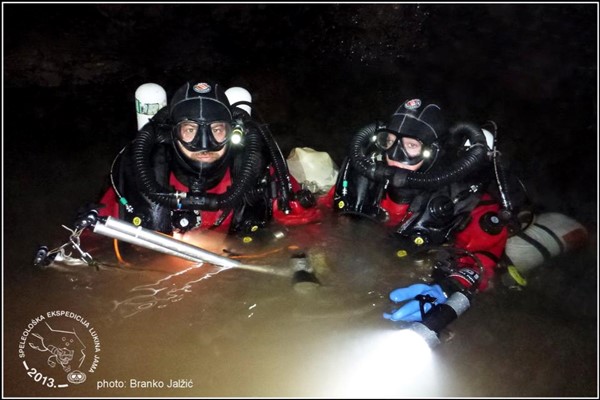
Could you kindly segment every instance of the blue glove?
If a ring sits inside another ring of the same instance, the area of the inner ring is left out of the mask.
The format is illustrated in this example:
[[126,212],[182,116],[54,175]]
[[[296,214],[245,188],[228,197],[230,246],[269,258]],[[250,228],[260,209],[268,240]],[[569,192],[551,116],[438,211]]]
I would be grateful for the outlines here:
[[[416,299],[417,296],[431,296],[431,300],[435,299],[434,304],[442,304],[446,302],[447,298],[438,284],[426,284],[418,283],[407,287],[393,290],[388,297],[395,303],[402,302],[410,299],[406,304],[390,313],[384,313],[382,317],[395,321],[422,321],[422,318],[419,300]],[[432,305],[430,302],[425,302],[423,309],[425,313],[431,309]]]

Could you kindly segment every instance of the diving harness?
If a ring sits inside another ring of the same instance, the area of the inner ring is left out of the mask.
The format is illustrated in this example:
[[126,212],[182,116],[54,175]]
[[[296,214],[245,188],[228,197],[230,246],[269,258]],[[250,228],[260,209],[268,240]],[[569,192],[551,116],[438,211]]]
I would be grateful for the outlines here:
[[[288,215],[291,211],[290,201],[296,198],[305,208],[315,204],[314,196],[304,191],[293,194],[286,161],[278,145],[266,124],[255,122],[239,105],[252,106],[249,102],[233,103],[233,127],[230,142],[239,153],[240,160],[230,187],[222,194],[206,193],[192,182],[187,192],[167,189],[156,180],[150,164],[150,155],[155,145],[167,141],[160,133],[166,125],[160,122],[161,118],[160,113],[152,119],[146,127],[138,132],[136,139],[118,153],[111,166],[110,175],[111,184],[128,219],[138,226],[142,225],[144,219],[134,208],[119,189],[115,181],[115,166],[127,148],[131,146],[133,157],[133,167],[137,184],[146,200],[171,210],[173,230],[184,232],[199,226],[201,222],[201,211],[222,211],[212,228],[219,227],[239,203],[252,204],[257,200],[265,197],[277,199],[278,209]],[[275,179],[271,181],[263,178],[261,186],[256,187],[259,172],[257,166],[263,165],[263,145],[265,145],[272,165]]]

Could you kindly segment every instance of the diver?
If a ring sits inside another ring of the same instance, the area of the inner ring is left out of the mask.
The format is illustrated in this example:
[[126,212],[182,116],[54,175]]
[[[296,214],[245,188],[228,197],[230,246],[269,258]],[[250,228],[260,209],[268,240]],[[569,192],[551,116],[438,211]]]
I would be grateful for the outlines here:
[[111,187],[101,196],[99,215],[116,217],[139,226],[169,234],[176,232],[183,233],[196,229],[213,229],[230,233],[250,233],[265,227],[272,220],[288,225],[310,222],[319,218],[320,213],[315,206],[315,199],[310,191],[301,189],[299,184],[289,175],[286,162],[267,125],[250,116],[252,103],[242,101],[232,105],[223,86],[212,82],[187,82],[175,92],[169,105],[162,107],[138,132],[136,138],[117,155],[110,171]]
[[404,246],[408,255],[437,248],[437,259],[432,271],[430,283],[419,283],[392,291],[389,296],[394,303],[409,300],[403,307],[383,315],[390,320],[419,321],[433,304],[444,303],[453,292],[461,292],[470,297],[478,291],[485,290],[499,265],[510,231],[515,228],[515,221],[522,195],[517,189],[510,197],[498,192],[498,187],[516,186],[500,163],[495,163],[494,153],[482,128],[470,123],[457,123],[448,129],[439,106],[419,99],[411,99],[402,103],[386,124],[380,121],[369,124],[358,131],[351,140],[350,153],[343,161],[336,183],[328,194],[328,204],[339,214],[371,219],[388,227],[393,238]]

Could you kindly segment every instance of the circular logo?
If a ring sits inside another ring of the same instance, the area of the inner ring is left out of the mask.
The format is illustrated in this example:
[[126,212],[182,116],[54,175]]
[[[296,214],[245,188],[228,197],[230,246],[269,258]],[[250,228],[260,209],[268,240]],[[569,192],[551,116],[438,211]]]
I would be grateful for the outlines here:
[[201,83],[197,83],[197,84],[193,86],[193,90],[199,93],[206,93],[210,91],[211,90],[211,86],[208,84],[203,82]]
[[414,99],[406,101],[405,106],[406,109],[413,110],[418,109],[421,105],[421,100],[419,99]]
[[51,388],[65,388],[71,384],[76,385],[84,383],[96,370],[100,361],[101,343],[97,331],[85,318],[75,312],[59,310],[60,311],[50,311],[31,319],[21,336],[19,343],[18,353],[27,374],[35,383]]

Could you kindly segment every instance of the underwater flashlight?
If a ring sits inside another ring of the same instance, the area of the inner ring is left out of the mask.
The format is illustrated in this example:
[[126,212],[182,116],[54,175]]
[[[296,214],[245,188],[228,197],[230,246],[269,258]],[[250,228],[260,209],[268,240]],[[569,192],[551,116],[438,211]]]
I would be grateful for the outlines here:
[[231,143],[235,145],[240,143],[242,138],[241,132],[239,131],[234,131],[231,137]]
[[230,140],[232,144],[236,145],[240,143],[241,143],[244,133],[244,128],[242,124],[238,122],[234,126],[232,130]]
[[460,292],[454,292],[445,303],[433,305],[431,309],[423,316],[422,322],[413,322],[405,329],[410,330],[416,333],[427,343],[430,348],[433,348],[440,344],[439,335],[440,331],[465,312],[470,306],[470,302],[467,296]]

